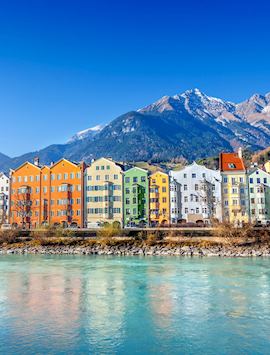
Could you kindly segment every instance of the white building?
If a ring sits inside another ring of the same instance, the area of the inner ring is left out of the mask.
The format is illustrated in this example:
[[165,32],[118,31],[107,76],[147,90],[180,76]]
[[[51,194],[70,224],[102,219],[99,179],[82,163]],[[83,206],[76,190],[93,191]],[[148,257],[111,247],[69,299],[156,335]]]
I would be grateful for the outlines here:
[[219,171],[209,169],[194,162],[194,163],[178,171],[171,171],[170,174],[177,182],[181,184],[181,204],[180,206],[182,219],[188,222],[193,222],[197,223],[202,221],[205,223],[209,223],[214,219],[222,220],[221,197],[221,175]]
[[170,177],[170,213],[171,223],[175,224],[176,223],[182,218],[181,215],[181,185],[180,183],[176,181],[176,179],[171,176]]
[[256,168],[249,172],[248,176],[249,194],[250,217],[251,223],[260,223],[265,224],[269,223],[270,219],[270,175],[266,172],[259,168]]
[[8,221],[9,205],[9,179],[4,173],[0,173],[0,224],[9,222]]

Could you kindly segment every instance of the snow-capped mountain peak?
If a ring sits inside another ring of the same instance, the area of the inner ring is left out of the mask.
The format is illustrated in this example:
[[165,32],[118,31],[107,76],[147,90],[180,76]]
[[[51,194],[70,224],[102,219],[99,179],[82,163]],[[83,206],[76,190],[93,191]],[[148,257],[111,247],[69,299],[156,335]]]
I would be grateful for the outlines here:
[[72,143],[76,141],[82,140],[86,138],[92,138],[100,132],[104,127],[105,126],[100,124],[93,127],[80,131],[73,136],[69,139],[68,143]]

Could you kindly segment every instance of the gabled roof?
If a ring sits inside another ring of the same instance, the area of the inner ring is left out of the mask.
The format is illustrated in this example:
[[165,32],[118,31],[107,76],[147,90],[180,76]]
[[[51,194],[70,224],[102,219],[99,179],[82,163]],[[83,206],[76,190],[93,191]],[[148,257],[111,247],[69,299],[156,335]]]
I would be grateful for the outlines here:
[[35,168],[39,170],[41,169],[41,167],[34,164],[28,161],[25,162],[18,167],[14,169],[10,169],[11,172],[15,172],[20,169],[24,166],[26,165],[30,165]]
[[101,162],[99,161],[104,160],[111,164],[113,164],[120,168],[120,169],[124,170],[124,168],[123,164],[120,163],[115,161],[110,158],[102,157],[98,158],[98,159],[93,161],[92,163],[91,161],[90,167],[95,164]]
[[56,162],[50,167],[51,169],[63,161],[64,161],[77,167],[81,166],[80,165],[80,163],[73,162],[65,158],[62,158]]
[[125,171],[125,173],[130,172],[130,171],[135,169],[138,170],[139,170],[148,174],[148,170],[135,166]]
[[170,176],[168,174],[162,171],[158,171],[160,170],[157,171],[152,173],[150,176],[151,177],[155,175],[160,174],[167,176],[166,177]]
[[221,153],[220,156],[220,170],[223,171],[231,172],[236,171],[241,171],[245,172],[245,167],[243,159],[236,153]]

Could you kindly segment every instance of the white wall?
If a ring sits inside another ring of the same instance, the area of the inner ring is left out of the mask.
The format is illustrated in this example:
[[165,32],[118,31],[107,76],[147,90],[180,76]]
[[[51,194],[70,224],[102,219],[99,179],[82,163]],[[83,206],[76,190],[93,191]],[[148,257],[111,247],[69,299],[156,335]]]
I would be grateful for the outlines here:
[[[205,221],[209,221],[213,217],[218,219],[221,221],[222,217],[221,202],[221,175],[219,171],[209,169],[194,162],[194,163],[178,171],[171,171],[170,174],[174,179],[181,184],[181,210],[182,218],[187,220],[191,219],[192,215],[197,215],[199,220],[201,216]],[[211,212],[212,207],[215,209],[214,216],[212,210]],[[206,190],[204,190],[204,185]]]

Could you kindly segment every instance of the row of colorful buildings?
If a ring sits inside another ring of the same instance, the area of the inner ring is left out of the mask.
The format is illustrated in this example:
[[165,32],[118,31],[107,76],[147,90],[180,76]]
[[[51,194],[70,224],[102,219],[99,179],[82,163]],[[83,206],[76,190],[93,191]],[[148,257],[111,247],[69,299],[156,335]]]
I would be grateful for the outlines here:
[[0,223],[8,223],[19,227],[24,226],[34,228],[45,224],[56,225],[86,227],[90,228],[106,222],[111,223],[116,223],[122,226],[133,226],[148,225],[152,226],[174,224],[186,222],[210,224],[214,221],[226,221],[238,225],[249,222],[266,223],[270,222],[270,165],[269,161],[262,169],[256,166],[247,170],[244,164],[241,148],[237,153],[220,153],[220,170],[213,170],[194,163],[180,170],[164,172],[160,171],[152,173],[144,169],[126,164],[121,164],[108,158],[103,158],[93,161],[89,165],[85,163],[76,163],[63,159],[50,165],[40,165],[39,160],[35,159],[34,163],[26,162],[16,169],[10,171],[9,176],[0,173]]

